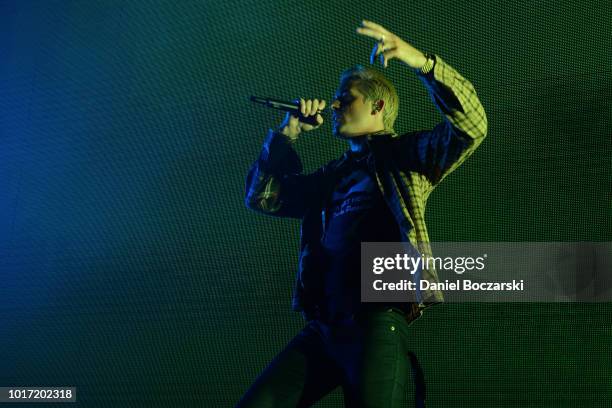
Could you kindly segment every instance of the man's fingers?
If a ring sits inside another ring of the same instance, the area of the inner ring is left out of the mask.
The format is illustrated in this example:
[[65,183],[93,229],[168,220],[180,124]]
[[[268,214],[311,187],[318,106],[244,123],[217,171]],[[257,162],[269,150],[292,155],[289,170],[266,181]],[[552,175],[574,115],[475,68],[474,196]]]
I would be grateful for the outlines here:
[[300,111],[302,115],[305,115],[305,102],[303,98],[300,98]]
[[316,119],[317,124],[320,125],[323,123],[323,118],[321,114],[317,114]]
[[380,53],[394,49],[397,47],[395,43],[396,42],[388,42],[384,44],[380,43],[376,43],[376,55],[380,54]]
[[387,37],[390,34],[387,34],[378,30],[371,29],[369,28],[364,28],[360,27],[356,29],[359,34],[362,34],[375,39],[379,42],[384,34]]
[[309,115],[313,115],[317,113],[319,103],[318,99],[314,99],[312,103],[312,106]]
[[378,56],[382,53],[391,49],[395,49],[397,47],[395,47],[391,44],[386,44],[376,43],[374,47],[370,56],[370,64],[374,64],[375,61]]
[[376,23],[372,22],[368,20],[362,20],[362,25],[364,25],[366,27],[375,29],[381,32],[386,35],[392,34],[382,26]]
[[385,68],[389,65],[388,64],[389,60],[397,56],[397,48],[392,48],[394,49],[388,50],[386,51],[381,54],[381,62]]
[[304,117],[313,116],[325,108],[326,104],[325,100],[321,100],[317,99],[312,100],[301,98],[299,98],[300,108],[300,112]]

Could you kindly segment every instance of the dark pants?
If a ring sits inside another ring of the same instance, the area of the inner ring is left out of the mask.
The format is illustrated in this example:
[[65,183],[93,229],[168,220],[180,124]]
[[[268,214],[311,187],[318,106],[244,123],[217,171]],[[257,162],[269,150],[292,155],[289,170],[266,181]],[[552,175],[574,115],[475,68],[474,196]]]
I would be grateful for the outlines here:
[[[319,320],[311,320],[271,362],[258,377],[239,402],[237,407],[308,407],[339,386],[343,388],[345,407],[399,407],[412,406],[407,395],[408,390],[415,389],[415,407],[424,407],[425,392],[422,372],[415,355],[406,349],[409,323],[402,312],[392,308],[365,312],[343,322],[327,324]],[[414,387],[409,383],[414,380]]]

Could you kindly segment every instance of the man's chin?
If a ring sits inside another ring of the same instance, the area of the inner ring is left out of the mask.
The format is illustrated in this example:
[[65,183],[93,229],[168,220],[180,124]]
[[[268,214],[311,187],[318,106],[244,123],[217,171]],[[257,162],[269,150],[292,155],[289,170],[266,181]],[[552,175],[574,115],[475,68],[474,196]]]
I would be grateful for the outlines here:
[[332,132],[334,137],[345,140],[351,139],[353,137],[345,132],[338,128],[334,128]]

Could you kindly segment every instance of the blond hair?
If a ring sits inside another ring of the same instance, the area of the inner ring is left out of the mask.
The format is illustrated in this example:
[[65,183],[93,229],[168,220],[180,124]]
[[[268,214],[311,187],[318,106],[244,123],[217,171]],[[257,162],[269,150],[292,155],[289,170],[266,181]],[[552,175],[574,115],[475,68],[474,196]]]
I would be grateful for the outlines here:
[[399,106],[399,99],[395,88],[391,82],[379,71],[373,68],[358,64],[340,73],[340,89],[347,89],[351,85],[355,86],[365,97],[365,102],[374,102],[380,99],[384,100],[383,123],[386,131],[394,131],[393,127],[398,114]]

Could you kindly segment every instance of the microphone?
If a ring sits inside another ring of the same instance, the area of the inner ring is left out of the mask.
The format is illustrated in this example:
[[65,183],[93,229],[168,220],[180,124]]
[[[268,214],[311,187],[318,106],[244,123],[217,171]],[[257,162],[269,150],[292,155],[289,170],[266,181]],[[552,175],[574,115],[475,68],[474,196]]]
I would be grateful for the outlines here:
[[[296,114],[297,115],[301,116],[300,107],[300,102],[288,102],[274,99],[270,98],[264,98],[253,96],[251,96],[249,100],[255,103],[261,104],[267,107]],[[319,114],[326,115],[329,113],[329,106],[327,106],[323,109],[316,112]]]

